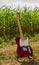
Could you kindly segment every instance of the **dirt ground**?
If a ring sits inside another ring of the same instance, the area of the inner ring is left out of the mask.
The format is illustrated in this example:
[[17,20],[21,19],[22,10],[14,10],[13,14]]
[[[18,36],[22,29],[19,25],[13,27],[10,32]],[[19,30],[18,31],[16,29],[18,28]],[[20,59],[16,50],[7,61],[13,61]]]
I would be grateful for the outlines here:
[[2,58],[0,61],[0,65],[39,65],[39,42],[32,42],[31,45],[35,53],[35,57],[36,56],[34,60],[30,62],[29,63],[27,59],[27,61],[19,62],[16,60],[16,56],[14,55],[16,55],[16,51],[17,45],[16,44],[14,45],[8,45],[4,48],[0,48],[0,52],[2,55],[3,53]]

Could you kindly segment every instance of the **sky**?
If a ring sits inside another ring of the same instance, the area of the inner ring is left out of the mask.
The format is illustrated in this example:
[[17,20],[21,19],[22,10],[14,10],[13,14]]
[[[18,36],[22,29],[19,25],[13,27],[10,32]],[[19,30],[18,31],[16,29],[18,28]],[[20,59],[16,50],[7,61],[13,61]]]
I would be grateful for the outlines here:
[[5,6],[11,7],[12,8],[20,6],[20,8],[23,8],[25,6],[33,8],[37,6],[38,8],[39,6],[39,0],[0,0],[0,7]]

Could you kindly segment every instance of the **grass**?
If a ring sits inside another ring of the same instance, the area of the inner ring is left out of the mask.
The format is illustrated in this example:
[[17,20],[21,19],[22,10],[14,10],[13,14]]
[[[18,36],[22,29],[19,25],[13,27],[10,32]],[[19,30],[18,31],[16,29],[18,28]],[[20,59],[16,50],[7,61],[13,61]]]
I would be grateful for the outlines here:
[[[11,61],[15,58],[16,58],[17,54],[16,49],[17,51],[17,46],[15,40],[15,38],[13,38],[8,42],[7,43],[3,41],[0,45],[0,63],[2,63],[4,61],[10,62]],[[33,38],[29,39],[30,43],[31,47],[32,45],[33,51],[33,55],[34,59],[37,59],[35,60],[39,59],[39,50],[38,52],[39,48],[39,40],[35,41],[35,37],[31,37]],[[22,58],[23,59],[21,59],[23,63],[24,61],[26,60]],[[38,36],[37,35],[37,37],[38,37]],[[32,39],[33,39],[33,40],[32,41]],[[1,51],[1,49],[2,49],[2,50]]]

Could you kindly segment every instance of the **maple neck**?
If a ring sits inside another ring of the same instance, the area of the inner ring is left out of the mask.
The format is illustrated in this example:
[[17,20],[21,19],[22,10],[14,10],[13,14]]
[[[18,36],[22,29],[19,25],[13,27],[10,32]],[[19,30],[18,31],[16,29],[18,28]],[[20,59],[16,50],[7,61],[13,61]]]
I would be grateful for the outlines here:
[[16,14],[16,18],[19,30],[21,39],[24,39],[22,29],[20,23],[19,16],[17,12]]

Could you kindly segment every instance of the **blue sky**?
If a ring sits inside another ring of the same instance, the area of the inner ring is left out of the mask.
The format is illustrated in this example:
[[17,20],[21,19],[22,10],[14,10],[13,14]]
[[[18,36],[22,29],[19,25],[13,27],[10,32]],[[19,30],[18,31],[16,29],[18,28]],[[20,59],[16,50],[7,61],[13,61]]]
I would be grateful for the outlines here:
[[2,5],[8,6],[14,8],[12,7],[16,7],[20,6],[21,8],[25,6],[33,8],[36,6],[38,6],[39,8],[39,0],[0,0],[0,7],[4,6]]

